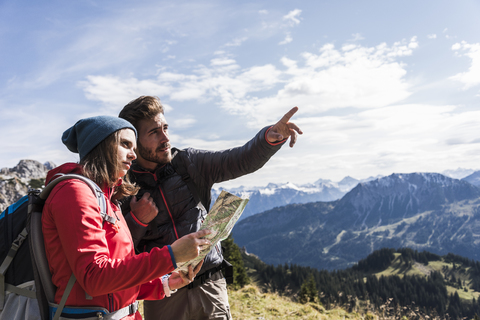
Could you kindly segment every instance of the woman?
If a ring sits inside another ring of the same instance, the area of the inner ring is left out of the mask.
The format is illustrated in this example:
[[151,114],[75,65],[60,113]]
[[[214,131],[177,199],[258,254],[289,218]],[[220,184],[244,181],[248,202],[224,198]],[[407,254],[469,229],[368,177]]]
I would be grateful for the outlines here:
[[[167,294],[189,283],[200,269],[201,264],[194,269],[190,266],[188,275],[174,273],[162,283],[161,276],[172,272],[176,267],[176,262],[185,262],[199,255],[201,246],[210,244],[207,239],[200,239],[209,232],[198,232],[179,239],[170,246],[155,249],[148,253],[135,254],[129,230],[116,201],[126,196],[136,194],[137,188],[127,181],[122,180],[136,156],[134,150],[136,146],[136,130],[130,123],[120,118],[105,116],[99,116],[81,120],[64,132],[62,140],[69,150],[80,153],[80,163],[67,163],[50,171],[47,176],[46,183],[50,182],[59,173],[74,173],[83,175],[91,179],[101,187],[107,200],[107,214],[113,218],[111,223],[102,219],[96,197],[85,183],[77,179],[71,179],[60,182],[51,192],[45,204],[42,215],[42,226],[45,242],[45,247],[53,282],[57,288],[55,303],[59,303],[72,272],[77,279],[65,305],[77,307],[101,307],[112,313],[133,304],[138,299],[162,299]],[[142,319],[138,310],[121,319]]]

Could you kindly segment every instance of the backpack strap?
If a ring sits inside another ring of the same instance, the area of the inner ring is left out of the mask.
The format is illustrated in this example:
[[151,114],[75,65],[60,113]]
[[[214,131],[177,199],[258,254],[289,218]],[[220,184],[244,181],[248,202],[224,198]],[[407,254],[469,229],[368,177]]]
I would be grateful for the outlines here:
[[[17,236],[17,238],[13,241],[9,250],[5,258],[0,266],[0,311],[3,310],[6,293],[6,291],[11,292],[29,297],[33,297],[35,293],[30,290],[11,285],[5,282],[5,277],[6,273],[18,251],[29,233],[25,227]],[[6,208],[2,215],[7,215],[16,210],[22,205],[28,201],[28,197],[24,195],[20,200]]]
[[189,190],[192,194],[196,203],[199,207],[207,212],[206,208],[207,202],[202,200],[200,196],[197,188],[193,180],[186,169],[191,165],[191,163],[188,157],[184,154],[184,150],[177,149],[175,148],[171,148],[174,152],[172,156],[172,162],[171,160],[172,165],[177,173],[181,176],[182,180],[186,183]]
[[5,275],[10,265],[18,251],[21,246],[28,235],[28,231],[25,227],[13,242],[10,249],[6,257],[3,262],[0,266],[0,311],[4,310],[3,309],[5,298],[5,291],[11,292],[31,298],[36,298],[35,292],[27,289],[22,288],[6,283],[5,282]]
[[69,295],[76,281],[76,279],[73,273],[70,277],[63,295],[56,311],[52,320],[57,320],[60,318],[63,308],[64,308]]
[[98,203],[100,207],[101,215],[104,220],[108,220],[103,216],[107,215],[107,206],[105,198],[103,196],[103,192],[99,186],[94,182],[88,178],[84,176],[77,174],[64,174],[60,173],[54,176],[59,176],[52,180],[42,191],[39,196],[41,199],[46,200],[52,189],[60,182],[69,179],[77,179],[82,181],[86,183],[90,188],[96,197]]
[[[30,224],[31,234],[30,241],[32,257],[34,265],[35,280],[39,279],[39,288],[37,288],[37,297],[40,301],[39,294],[43,299],[42,292],[48,303],[53,303],[56,289],[52,282],[52,278],[46,257],[42,229],[41,218],[43,206],[45,201],[54,187],[60,182],[69,179],[77,179],[86,183],[90,188],[96,197],[100,210],[101,215],[103,220],[112,223],[109,219],[107,212],[107,204],[103,192],[98,185],[89,179],[81,175],[75,174],[57,174],[58,177],[53,180],[36,196],[31,197],[28,208],[28,213],[30,216]],[[59,318],[63,309],[70,292],[76,280],[74,274],[72,273],[55,315],[57,320]]]

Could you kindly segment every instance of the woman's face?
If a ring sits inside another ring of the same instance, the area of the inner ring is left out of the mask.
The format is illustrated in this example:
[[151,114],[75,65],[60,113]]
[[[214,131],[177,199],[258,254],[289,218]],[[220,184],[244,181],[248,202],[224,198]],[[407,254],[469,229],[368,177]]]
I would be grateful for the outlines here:
[[130,168],[133,160],[137,158],[134,150],[136,147],[136,139],[134,131],[130,129],[121,129],[120,132],[118,148],[119,179],[120,178],[124,177]]

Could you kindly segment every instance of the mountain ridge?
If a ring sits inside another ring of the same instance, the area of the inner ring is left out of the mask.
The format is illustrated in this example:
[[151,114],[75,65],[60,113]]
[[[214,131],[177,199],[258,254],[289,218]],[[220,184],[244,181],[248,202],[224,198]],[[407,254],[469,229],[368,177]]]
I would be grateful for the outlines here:
[[288,263],[296,263],[321,269],[339,269],[348,267],[377,249],[384,247],[411,247],[415,249],[428,250],[438,254],[453,252],[478,260],[480,256],[476,251],[475,244],[480,243],[480,188],[462,180],[454,179],[435,173],[413,173],[411,174],[395,174],[368,182],[359,184],[341,199],[333,202],[319,202],[278,207],[245,219],[237,223],[232,233],[237,245],[243,246],[269,264]]

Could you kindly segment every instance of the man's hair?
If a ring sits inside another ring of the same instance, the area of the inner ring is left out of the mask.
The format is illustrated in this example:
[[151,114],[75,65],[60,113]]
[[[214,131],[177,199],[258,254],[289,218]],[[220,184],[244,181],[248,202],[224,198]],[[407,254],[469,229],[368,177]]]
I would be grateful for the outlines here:
[[[83,175],[95,182],[102,188],[106,185],[111,188],[115,186],[118,180],[118,174],[120,170],[120,164],[118,160],[118,147],[120,140],[120,129],[106,138],[87,154],[80,162],[83,167]],[[127,176],[125,176],[122,184],[115,189],[112,199],[119,199],[127,196],[136,194],[138,192],[139,188],[130,182]],[[124,130],[131,130],[129,129],[121,129]]]
[[145,119],[152,119],[159,114],[163,114],[164,110],[159,98],[155,96],[143,96],[131,101],[123,108],[119,114],[119,117],[124,119],[128,121],[138,130],[138,122]]

